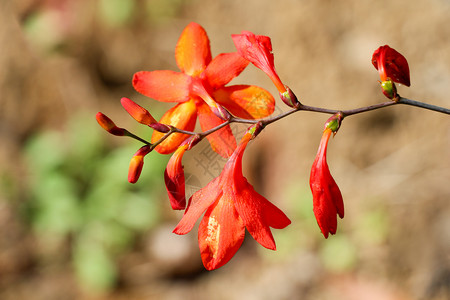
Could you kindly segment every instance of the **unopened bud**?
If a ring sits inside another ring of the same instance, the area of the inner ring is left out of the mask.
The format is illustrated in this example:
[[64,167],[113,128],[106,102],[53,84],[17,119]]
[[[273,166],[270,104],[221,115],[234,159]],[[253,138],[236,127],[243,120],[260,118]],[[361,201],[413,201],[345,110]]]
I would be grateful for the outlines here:
[[381,82],[381,86],[383,94],[388,98],[394,100],[397,96],[397,91],[394,82],[388,79],[389,80],[383,81]]
[[251,140],[252,139],[256,138],[257,135],[263,130],[265,126],[262,122],[258,122],[247,129],[247,133],[251,134],[252,136]]
[[289,87],[285,86],[286,90],[286,91],[282,93],[280,91],[280,97],[285,104],[291,107],[296,108],[300,105],[300,103],[297,98],[296,96]]
[[344,115],[342,112],[338,112],[328,119],[326,123],[325,124],[325,129],[329,129],[335,134],[336,134],[339,128],[344,117]]
[[156,123],[156,121],[153,117],[147,110],[128,98],[123,97],[121,100],[121,103],[124,108],[134,119],[140,123],[145,125],[149,125],[155,123]]
[[144,157],[152,150],[151,145],[145,145],[138,150],[132,158],[130,162],[128,176],[128,181],[131,183],[136,183],[138,180],[140,176],[144,163]]
[[125,129],[117,127],[113,121],[108,117],[99,111],[96,116],[97,121],[101,127],[111,134],[118,136],[122,136],[126,135],[127,131]]

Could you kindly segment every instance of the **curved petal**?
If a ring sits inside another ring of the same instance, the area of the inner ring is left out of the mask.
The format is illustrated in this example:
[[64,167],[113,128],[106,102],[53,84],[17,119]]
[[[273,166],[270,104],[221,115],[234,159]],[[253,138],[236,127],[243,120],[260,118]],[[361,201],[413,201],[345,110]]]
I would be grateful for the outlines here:
[[247,66],[249,62],[236,52],[231,53],[223,53],[216,56],[206,68],[205,73],[206,79],[210,86],[215,89],[223,86],[230,82],[234,78],[238,76]]
[[[410,85],[410,75],[408,63],[405,57],[400,53],[387,45],[385,45],[378,48],[373,54],[372,59],[372,63],[377,70],[382,70],[383,74],[379,73],[383,76],[386,76],[390,78],[395,82],[402,84],[409,87]],[[383,81],[387,79],[382,79]]]
[[260,87],[248,85],[233,85],[235,86],[224,87],[214,91],[213,96],[216,101],[227,109],[231,113],[237,117],[248,119],[257,119],[266,117],[273,113],[275,106],[275,99],[268,91]]
[[177,234],[182,235],[188,233],[192,229],[195,224],[197,220],[205,211],[212,204],[222,195],[221,188],[217,186],[220,184],[219,178],[214,178],[208,185],[194,193],[189,200],[189,203],[184,215],[176,227],[173,232]]
[[310,186],[313,197],[313,210],[318,224],[325,238],[327,238],[330,233],[335,235],[337,228],[337,214],[340,218],[344,218],[344,207],[342,195],[335,181],[331,175],[326,159],[327,145],[332,132],[331,129],[326,129],[323,134],[315,160],[311,169],[310,178]]
[[232,198],[227,197],[224,195],[211,206],[207,210],[200,224],[198,234],[198,238],[202,261],[206,269],[211,270],[219,268],[228,262],[235,254],[242,244],[245,236],[245,230],[244,223],[234,207]]
[[210,43],[206,32],[199,24],[192,22],[184,29],[176,45],[175,54],[176,61],[181,71],[191,76],[197,76],[205,70],[206,66],[210,63],[211,59]]
[[[171,125],[180,129],[190,131],[194,130],[196,121],[196,106],[194,101],[192,100],[178,104],[166,112],[159,122],[167,125]],[[188,135],[179,133],[173,133],[164,141],[155,148],[156,151],[162,154],[166,154],[171,153],[176,150],[185,139],[189,137]],[[164,133],[154,131],[152,137],[151,142],[154,143],[163,137]]]
[[177,210],[181,210],[185,209],[186,205],[185,190],[185,179],[184,172],[182,164],[182,158],[184,154],[188,147],[188,145],[182,145],[176,150],[170,159],[165,170],[164,175],[165,183],[169,198],[172,209]]
[[333,195],[330,191],[330,187],[326,182],[321,182],[327,175],[325,170],[321,168],[315,168],[311,170],[310,185],[313,195],[313,211],[319,227],[325,238],[328,238],[329,233],[335,234],[337,230],[337,216],[336,218],[337,211],[336,207],[333,202]]
[[233,34],[232,37],[234,43],[240,55],[251,62],[257,67],[266,73],[271,79],[280,93],[284,93],[286,89],[275,70],[274,63],[274,56],[272,52],[272,47],[270,38],[266,36],[256,35],[254,33],[247,31],[242,31],[242,34]]
[[280,229],[288,226],[291,222],[287,216],[279,209],[265,198],[256,192],[243,176],[236,184],[235,192],[235,207],[244,222],[245,226],[254,239],[263,246],[274,251],[276,248],[275,242],[269,226]]
[[178,72],[167,70],[160,70],[156,71],[142,71],[134,74],[132,82],[136,91],[148,97],[164,102],[183,102],[188,100],[189,98],[191,79],[188,75]]
[[[211,145],[212,149],[223,157],[227,158],[231,155],[236,147],[236,141],[234,137],[230,127],[228,125],[209,135],[208,134],[207,138]],[[223,123],[224,121],[217,117],[211,110],[208,105],[203,102],[204,101],[199,101],[197,105],[197,112],[202,131],[206,131]]]

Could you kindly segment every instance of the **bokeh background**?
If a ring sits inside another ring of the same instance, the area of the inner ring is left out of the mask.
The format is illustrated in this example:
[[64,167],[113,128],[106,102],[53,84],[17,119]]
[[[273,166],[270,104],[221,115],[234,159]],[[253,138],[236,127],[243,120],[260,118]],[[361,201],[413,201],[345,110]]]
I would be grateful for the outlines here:
[[[308,180],[310,167],[315,156],[326,115],[300,112],[270,126],[249,146],[245,156],[245,174],[258,191],[284,210],[293,222],[285,230],[274,230],[278,250],[274,252],[264,249],[248,236],[239,252],[227,265],[213,272],[206,272],[201,265],[195,230],[185,236],[175,236],[171,232],[182,214],[170,210],[162,179],[167,157],[153,152],[147,157],[141,179],[133,186],[126,181],[129,159],[140,146],[137,141],[109,136],[96,123],[94,115],[101,110],[123,127],[148,137],[151,133],[132,120],[119,104],[120,97],[129,97],[146,107],[158,118],[170,107],[139,95],[131,86],[132,73],[140,70],[177,69],[174,58],[174,47],[183,28],[191,21],[199,22],[209,34],[213,54],[235,51],[230,35],[245,30],[272,37],[277,72],[305,104],[338,109],[349,109],[385,101],[377,83],[378,75],[370,61],[373,50],[387,43],[407,57],[411,71],[411,88],[399,87],[399,93],[406,97],[446,107],[450,107],[450,2],[446,0],[391,1],[343,0],[248,0],[75,0],[1,0],[0,8],[0,299],[378,299],[450,299],[450,122],[447,115],[405,106],[397,106],[348,118],[329,146],[329,165],[344,195],[347,216],[339,222],[338,233],[325,241],[313,216]],[[189,193],[203,186],[217,173],[224,161],[208,152],[208,144],[202,143],[184,157]],[[252,65],[232,83],[258,84],[277,94],[269,79]],[[285,110],[281,102],[276,111]]]

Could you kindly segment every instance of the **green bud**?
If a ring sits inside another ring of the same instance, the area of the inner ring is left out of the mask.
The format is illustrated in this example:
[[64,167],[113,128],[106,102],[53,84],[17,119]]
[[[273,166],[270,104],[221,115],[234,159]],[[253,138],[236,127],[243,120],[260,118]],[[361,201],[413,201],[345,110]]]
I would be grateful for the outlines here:
[[388,98],[391,99],[393,99],[397,97],[397,91],[394,82],[388,79],[388,80],[381,82],[381,86],[383,94]]
[[289,87],[285,86],[286,90],[285,92],[281,93],[281,92],[279,93],[280,97],[284,103],[291,107],[296,108],[300,105],[300,103],[297,98],[295,94],[293,92]]
[[344,114],[341,112],[336,113],[336,114],[329,118],[325,124],[325,129],[331,129],[331,130],[334,134],[337,133],[337,132],[340,127],[342,121],[344,117]]
[[252,139],[253,139],[263,130],[265,126],[262,122],[258,122],[247,129],[247,133],[250,133],[252,135]]

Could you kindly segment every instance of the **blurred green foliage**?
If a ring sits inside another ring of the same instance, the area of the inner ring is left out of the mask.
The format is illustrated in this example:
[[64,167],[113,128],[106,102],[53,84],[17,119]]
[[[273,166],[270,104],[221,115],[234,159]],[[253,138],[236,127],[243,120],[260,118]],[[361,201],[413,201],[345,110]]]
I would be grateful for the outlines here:
[[170,20],[172,18],[176,17],[180,12],[183,4],[187,0],[147,0],[146,3],[147,13],[150,19],[154,21],[159,22],[166,20]]
[[45,131],[34,136],[27,145],[25,150],[29,171],[30,193],[26,209],[29,220],[38,237],[45,243],[46,237],[59,238],[60,243],[66,243],[70,240],[72,260],[77,275],[82,285],[98,290],[104,290],[112,287],[117,277],[117,271],[114,259],[117,255],[129,249],[138,234],[150,229],[159,222],[161,207],[161,199],[165,199],[163,177],[163,172],[167,161],[165,157],[152,153],[147,156],[145,166],[139,182],[135,186],[127,182],[127,173],[129,160],[140,145],[133,143],[113,149],[107,146],[107,133],[98,126],[93,115],[79,115],[74,117],[63,131]]
[[135,1],[125,0],[100,0],[99,5],[99,10],[101,19],[107,24],[113,26],[119,26],[123,25],[131,19],[133,12],[135,8]]

